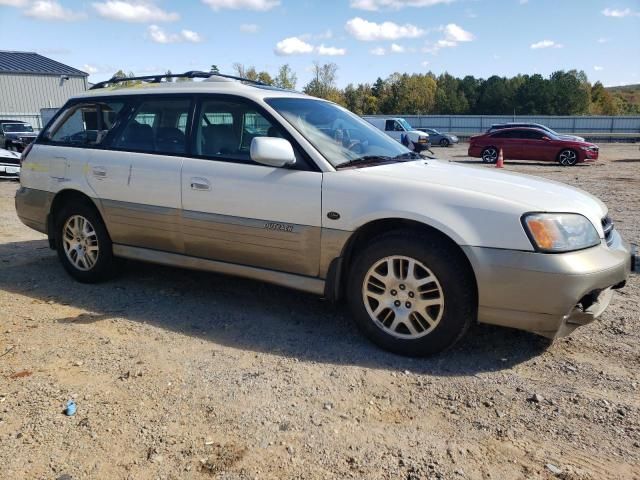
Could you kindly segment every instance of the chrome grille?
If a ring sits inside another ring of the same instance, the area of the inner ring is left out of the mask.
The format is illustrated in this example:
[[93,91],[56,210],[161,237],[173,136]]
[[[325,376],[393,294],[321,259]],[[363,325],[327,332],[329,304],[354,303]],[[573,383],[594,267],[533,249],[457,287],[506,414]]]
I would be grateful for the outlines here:
[[611,245],[614,227],[614,225],[610,217],[608,215],[601,219],[602,227],[604,232],[604,236],[607,243],[607,245]]

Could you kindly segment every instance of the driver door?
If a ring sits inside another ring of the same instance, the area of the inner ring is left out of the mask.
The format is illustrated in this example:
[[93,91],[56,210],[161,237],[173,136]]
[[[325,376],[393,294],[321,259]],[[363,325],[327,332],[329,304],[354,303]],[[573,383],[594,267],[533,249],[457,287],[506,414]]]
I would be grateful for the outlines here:
[[202,98],[197,109],[193,131],[192,156],[184,159],[181,175],[182,197],[182,229],[185,253],[192,256],[316,277],[319,271],[322,173],[314,170],[300,152],[296,152],[297,164],[290,168],[276,168],[255,163],[250,159],[249,150],[252,139],[258,136],[279,136],[291,141],[283,129],[265,112],[251,101],[238,97],[213,95]]

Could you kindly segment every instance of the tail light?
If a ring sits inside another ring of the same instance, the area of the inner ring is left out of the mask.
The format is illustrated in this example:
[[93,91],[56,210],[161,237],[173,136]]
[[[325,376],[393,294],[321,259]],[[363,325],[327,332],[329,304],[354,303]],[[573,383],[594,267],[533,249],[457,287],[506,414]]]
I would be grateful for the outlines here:
[[34,142],[31,142],[25,147],[21,154],[20,160],[20,164],[22,167],[23,162],[26,160],[27,156],[33,147]]

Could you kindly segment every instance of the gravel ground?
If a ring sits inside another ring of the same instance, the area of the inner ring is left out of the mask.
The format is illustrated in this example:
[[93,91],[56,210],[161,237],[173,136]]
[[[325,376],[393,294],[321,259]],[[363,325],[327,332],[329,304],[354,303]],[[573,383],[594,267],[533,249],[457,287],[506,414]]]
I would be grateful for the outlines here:
[[[625,289],[615,293],[611,306],[600,320],[549,346],[533,334],[477,325],[453,350],[429,359],[404,359],[373,348],[355,329],[344,306],[334,306],[307,294],[245,280],[128,262],[118,279],[102,285],[75,284],[63,271],[43,236],[24,227],[14,214],[15,182],[0,182],[0,478],[15,479],[109,479],[250,478],[521,479],[640,479],[640,278],[636,275]],[[565,169],[554,164],[509,162],[505,169],[551,178],[584,188],[605,200],[617,227],[626,239],[640,244],[640,153],[637,145],[604,145],[599,163]],[[466,158],[466,145],[434,150],[440,157],[488,168]],[[77,402],[77,414],[68,418],[62,412],[69,398]]]

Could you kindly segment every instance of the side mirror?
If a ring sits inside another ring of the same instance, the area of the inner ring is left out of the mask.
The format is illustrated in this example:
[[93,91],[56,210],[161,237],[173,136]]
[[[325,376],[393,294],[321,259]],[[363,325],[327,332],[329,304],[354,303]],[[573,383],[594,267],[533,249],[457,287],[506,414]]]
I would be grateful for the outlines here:
[[258,163],[274,167],[282,167],[295,164],[296,162],[295,154],[291,143],[286,139],[271,137],[255,137],[252,141],[250,148],[250,156],[252,160]]
[[550,141],[551,140],[548,136],[544,136],[543,135],[542,140],[546,141]]

